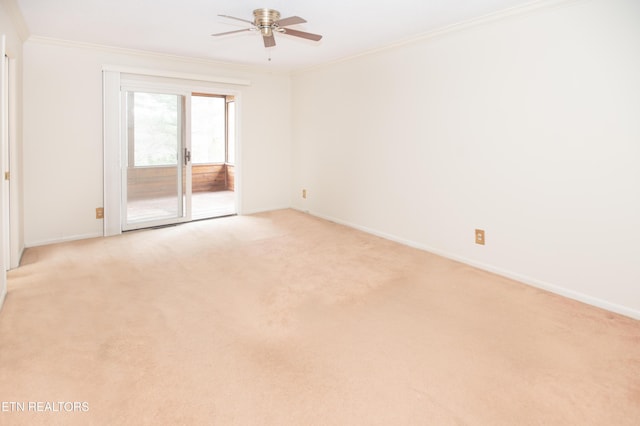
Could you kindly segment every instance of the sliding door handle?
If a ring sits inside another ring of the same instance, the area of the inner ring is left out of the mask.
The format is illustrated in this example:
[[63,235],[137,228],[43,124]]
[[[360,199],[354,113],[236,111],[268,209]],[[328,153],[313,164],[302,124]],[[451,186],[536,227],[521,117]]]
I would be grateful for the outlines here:
[[191,160],[191,152],[186,148],[184,148],[184,164],[186,167]]

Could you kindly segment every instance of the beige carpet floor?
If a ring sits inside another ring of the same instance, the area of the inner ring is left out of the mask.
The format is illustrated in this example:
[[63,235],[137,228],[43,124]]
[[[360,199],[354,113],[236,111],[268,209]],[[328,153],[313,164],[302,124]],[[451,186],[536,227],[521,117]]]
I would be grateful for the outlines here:
[[290,210],[247,216],[231,217],[161,229],[27,249],[22,266],[10,273],[9,292],[0,320],[0,424],[275,425],[640,425],[640,321],[613,314],[424,252]]

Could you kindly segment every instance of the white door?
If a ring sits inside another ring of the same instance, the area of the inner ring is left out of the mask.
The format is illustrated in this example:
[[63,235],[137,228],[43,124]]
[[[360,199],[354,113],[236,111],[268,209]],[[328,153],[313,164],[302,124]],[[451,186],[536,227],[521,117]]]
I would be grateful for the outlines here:
[[[0,149],[0,157],[3,171],[4,173],[4,145],[8,143],[8,67],[6,66],[8,62],[6,55],[5,35],[2,35],[0,42],[0,51],[2,62],[2,66],[0,70],[0,138],[2,141],[2,149]],[[9,235],[4,225],[8,220],[8,203],[5,196],[7,186],[3,183],[0,187],[0,285],[0,308],[1,308],[7,291],[6,276],[6,270],[8,267]],[[3,181],[5,176],[2,176]]]
[[187,94],[158,92],[147,89],[122,88],[122,161],[122,230],[128,230],[172,224],[191,220],[191,176],[190,147],[186,117],[188,113]]
[[2,208],[0,213],[2,216],[2,247],[4,259],[4,269],[8,270],[11,264],[10,259],[10,188],[9,181],[10,177],[9,164],[9,125],[10,121],[9,112],[9,59],[6,53],[5,37],[3,34],[1,55],[2,62],[1,83],[0,96],[2,104],[0,108],[2,124],[0,125],[1,131],[1,165],[0,179],[2,179]]

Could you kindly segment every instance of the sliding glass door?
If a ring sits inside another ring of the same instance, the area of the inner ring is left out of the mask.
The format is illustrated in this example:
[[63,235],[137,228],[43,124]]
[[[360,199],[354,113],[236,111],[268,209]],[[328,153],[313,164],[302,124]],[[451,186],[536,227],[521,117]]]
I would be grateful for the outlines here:
[[235,96],[195,92],[172,92],[166,88],[140,83],[121,86],[121,119],[122,231],[160,226],[182,222],[236,214],[234,155],[235,136]]
[[164,225],[190,220],[190,155],[185,126],[186,104],[186,96],[181,94],[163,93],[131,89],[122,89],[123,123],[122,129],[123,213],[123,230],[127,230]]

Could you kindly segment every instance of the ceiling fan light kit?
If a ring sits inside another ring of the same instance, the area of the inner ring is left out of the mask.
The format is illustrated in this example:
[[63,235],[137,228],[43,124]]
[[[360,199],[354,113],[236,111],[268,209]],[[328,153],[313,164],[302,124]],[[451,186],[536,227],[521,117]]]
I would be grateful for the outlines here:
[[273,34],[276,32],[297,37],[315,41],[319,41],[322,37],[322,35],[286,28],[287,26],[306,23],[306,20],[297,16],[280,19],[280,12],[276,10],[267,8],[253,10],[254,21],[251,21],[227,15],[217,15],[222,17],[237,20],[251,24],[250,28],[213,34],[211,36],[220,36],[249,31],[259,31],[263,38],[265,48],[276,46],[276,42]]

